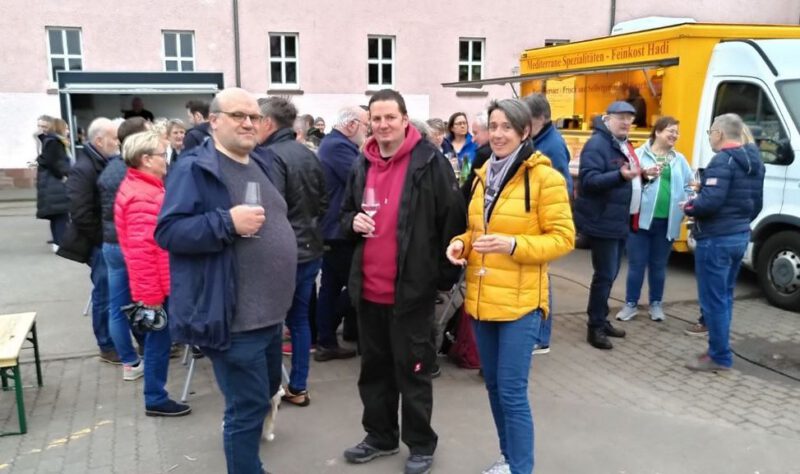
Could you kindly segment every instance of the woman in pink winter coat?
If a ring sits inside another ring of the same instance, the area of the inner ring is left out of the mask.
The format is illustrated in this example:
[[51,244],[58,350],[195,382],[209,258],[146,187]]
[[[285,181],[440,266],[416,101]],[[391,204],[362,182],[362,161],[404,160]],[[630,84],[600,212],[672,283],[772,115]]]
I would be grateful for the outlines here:
[[[157,132],[145,131],[127,137],[123,145],[123,158],[129,169],[118,190],[114,210],[114,220],[118,235],[119,242],[128,271],[132,301],[154,311],[163,310],[170,290],[169,260],[167,252],[159,247],[154,240],[154,232],[165,193],[163,181],[167,168],[166,155],[167,143]],[[190,413],[190,407],[170,399],[165,388],[168,370],[171,341],[168,328],[150,330],[144,333],[145,339],[143,367],[138,370],[144,370],[144,392],[146,416],[181,416]]]

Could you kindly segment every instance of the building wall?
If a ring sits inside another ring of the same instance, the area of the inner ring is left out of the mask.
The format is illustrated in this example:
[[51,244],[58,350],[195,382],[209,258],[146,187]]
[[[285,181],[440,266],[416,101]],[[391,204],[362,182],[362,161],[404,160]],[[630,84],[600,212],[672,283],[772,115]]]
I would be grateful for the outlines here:
[[[411,114],[418,118],[447,117],[456,110],[465,111],[470,117],[485,107],[490,99],[511,96],[509,86],[486,86],[487,96],[463,97],[456,90],[441,88],[441,83],[458,81],[458,41],[460,37],[486,38],[483,78],[513,75],[521,50],[544,44],[545,39],[581,40],[601,36],[609,31],[610,3],[587,0],[564,2],[538,2],[510,0],[493,4],[477,0],[466,0],[457,3],[410,0],[403,2],[364,2],[360,0],[338,0],[334,2],[312,2],[308,0],[240,0],[241,85],[262,97],[269,90],[268,59],[268,33],[273,32],[299,33],[299,76],[302,95],[291,95],[302,112],[324,117],[330,126],[340,106],[367,103],[367,35],[391,35],[396,37],[395,88],[408,97]],[[223,72],[226,86],[235,85],[232,0],[189,0],[118,2],[27,0],[6,0],[0,3],[0,17],[4,26],[0,50],[0,150],[0,168],[21,168],[36,156],[32,136],[36,117],[43,113],[59,115],[58,97],[49,78],[45,26],[80,27],[84,71],[162,71],[162,30],[194,30],[195,70]],[[680,0],[672,2],[645,0],[617,0],[616,21],[652,15],[693,17],[700,21],[795,23],[800,19],[799,0],[762,0],[756,9],[749,0],[729,0],[721,10],[719,0]],[[177,106],[172,116],[184,118],[185,112]]]

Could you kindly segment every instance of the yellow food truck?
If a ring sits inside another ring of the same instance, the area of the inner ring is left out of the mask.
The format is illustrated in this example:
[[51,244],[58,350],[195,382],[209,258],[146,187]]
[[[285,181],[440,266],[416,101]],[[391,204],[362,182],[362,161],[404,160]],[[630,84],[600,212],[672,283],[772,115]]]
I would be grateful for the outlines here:
[[[713,156],[705,133],[715,116],[730,112],[739,114],[750,127],[767,168],[764,193],[764,210],[752,224],[753,236],[744,264],[757,273],[760,284],[771,303],[783,308],[800,311],[800,163],[795,163],[794,156],[800,149],[800,26],[685,23],[671,26],[528,50],[520,54],[519,75],[477,81],[442,84],[447,87],[481,87],[485,85],[510,84],[520,97],[536,92],[545,93],[551,105],[553,122],[560,130],[571,152],[570,168],[576,176],[582,147],[591,135],[591,124],[613,100],[624,100],[635,106],[637,115],[631,138],[636,146],[648,138],[651,126],[660,116],[669,115],[679,119],[681,135],[676,147],[697,170],[703,168]],[[685,229],[675,247],[679,251],[691,251],[691,237]]]

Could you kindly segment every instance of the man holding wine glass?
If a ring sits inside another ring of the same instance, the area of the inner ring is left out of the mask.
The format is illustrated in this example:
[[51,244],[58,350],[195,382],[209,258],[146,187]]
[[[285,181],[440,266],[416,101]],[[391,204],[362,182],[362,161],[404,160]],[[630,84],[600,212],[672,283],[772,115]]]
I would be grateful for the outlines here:
[[[386,89],[374,93],[369,103],[369,118],[373,133],[349,176],[341,213],[342,232],[356,243],[349,283],[350,295],[358,314],[360,347],[362,352],[361,370],[358,385],[364,409],[362,423],[367,434],[362,442],[343,453],[349,463],[365,463],[377,457],[398,453],[400,439],[409,446],[410,454],[405,466],[405,474],[422,474],[430,472],[438,437],[430,425],[432,409],[431,371],[436,356],[431,337],[437,288],[446,291],[455,283],[459,269],[448,262],[444,253],[450,238],[462,232],[465,225],[465,208],[450,164],[433,144],[423,139],[417,129],[410,125],[404,100],[398,92]],[[402,395],[402,435],[397,418]]]
[[210,106],[210,122],[214,137],[184,154],[168,175],[164,202],[155,233],[156,242],[170,253],[171,290],[169,326],[174,341],[199,346],[212,362],[217,383],[225,398],[223,438],[228,472],[257,474],[265,471],[259,456],[259,442],[270,399],[280,388],[282,359],[281,348],[282,325],[292,302],[297,262],[297,246],[294,233],[288,220],[286,203],[268,178],[269,165],[259,157],[251,154],[257,143],[257,131],[262,117],[255,97],[243,89],[229,88],[219,93]]

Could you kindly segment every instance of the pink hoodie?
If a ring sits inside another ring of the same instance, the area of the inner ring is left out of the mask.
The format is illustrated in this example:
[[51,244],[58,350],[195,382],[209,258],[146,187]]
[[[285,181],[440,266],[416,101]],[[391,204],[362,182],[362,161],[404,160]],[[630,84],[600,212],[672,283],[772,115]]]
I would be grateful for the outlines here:
[[374,218],[376,224],[375,237],[366,239],[364,249],[362,270],[363,276],[363,298],[368,301],[380,304],[393,304],[395,299],[395,284],[397,276],[397,260],[398,248],[397,229],[400,205],[408,167],[410,162],[412,150],[422,138],[416,128],[408,125],[404,142],[394,155],[387,160],[382,159],[378,144],[373,137],[368,141],[364,149],[364,155],[370,163],[366,177],[366,187],[375,187],[375,194],[381,206]]

